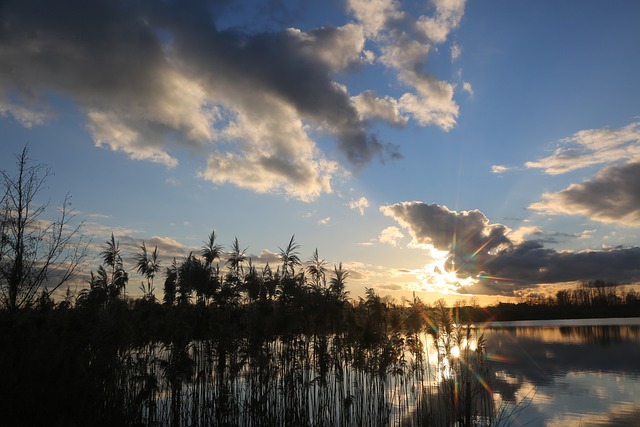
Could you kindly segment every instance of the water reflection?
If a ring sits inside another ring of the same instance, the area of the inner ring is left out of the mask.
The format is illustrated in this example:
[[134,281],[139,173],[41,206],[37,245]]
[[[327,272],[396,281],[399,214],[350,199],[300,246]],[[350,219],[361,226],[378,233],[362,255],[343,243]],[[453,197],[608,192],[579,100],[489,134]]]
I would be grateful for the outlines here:
[[346,333],[326,334],[284,334],[267,338],[230,335],[224,338],[165,343],[154,342],[118,349],[112,353],[92,353],[91,369],[103,368],[112,375],[104,387],[105,414],[116,407],[125,409],[123,424],[148,425],[232,425],[237,426],[342,425],[397,425],[476,426],[482,425],[579,426],[637,425],[637,398],[640,394],[640,325],[583,325],[575,324],[471,328],[446,322],[427,331],[381,333],[365,337]]
[[536,426],[637,426],[640,415],[637,404],[640,391],[640,329],[639,324],[615,325],[581,325],[576,321],[573,325],[553,326],[547,324],[540,326],[531,325],[526,327],[489,328],[484,331],[492,362],[495,395],[498,403],[509,410],[524,402],[528,403],[528,407],[519,413],[519,423]]

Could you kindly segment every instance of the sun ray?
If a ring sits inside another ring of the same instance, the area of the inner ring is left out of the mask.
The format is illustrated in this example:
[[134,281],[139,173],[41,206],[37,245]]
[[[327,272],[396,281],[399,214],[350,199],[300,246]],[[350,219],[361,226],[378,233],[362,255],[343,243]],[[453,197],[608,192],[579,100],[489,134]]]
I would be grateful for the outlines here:
[[473,258],[493,240],[493,238],[492,238],[488,240],[482,245],[474,252],[468,257],[468,259],[472,259]]

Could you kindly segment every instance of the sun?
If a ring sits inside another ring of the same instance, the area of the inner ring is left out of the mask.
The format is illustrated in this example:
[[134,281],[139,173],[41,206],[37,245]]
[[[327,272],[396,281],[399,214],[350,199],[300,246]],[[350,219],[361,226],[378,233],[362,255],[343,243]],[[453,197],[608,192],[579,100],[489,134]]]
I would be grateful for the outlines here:
[[415,274],[417,281],[418,291],[443,293],[444,294],[454,294],[459,292],[461,288],[472,285],[476,282],[476,278],[470,276],[464,277],[459,276],[459,272],[455,267],[455,262],[448,263],[452,252],[439,250],[432,247],[428,247],[429,253],[433,261],[423,266],[422,268],[415,270]]

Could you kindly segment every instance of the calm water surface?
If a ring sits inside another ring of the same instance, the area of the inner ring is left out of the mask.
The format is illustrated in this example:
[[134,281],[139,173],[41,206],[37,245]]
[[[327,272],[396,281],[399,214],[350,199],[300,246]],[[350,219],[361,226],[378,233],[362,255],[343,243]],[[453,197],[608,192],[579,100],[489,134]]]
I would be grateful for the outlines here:
[[591,426],[640,426],[640,318],[627,319],[599,319],[505,322],[494,322],[482,327],[489,351],[495,376],[492,385],[498,404],[502,403],[503,413],[512,417],[502,424],[536,426],[586,427]]

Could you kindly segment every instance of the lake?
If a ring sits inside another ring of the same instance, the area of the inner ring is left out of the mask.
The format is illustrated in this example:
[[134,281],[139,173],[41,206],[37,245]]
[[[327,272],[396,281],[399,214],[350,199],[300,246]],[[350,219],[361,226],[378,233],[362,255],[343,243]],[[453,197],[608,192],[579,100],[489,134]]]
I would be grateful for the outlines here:
[[[8,393],[3,402],[11,411],[10,420],[22,421],[31,415],[33,400],[50,404],[44,413],[60,425],[86,425],[91,418],[101,425],[285,427],[290,426],[533,426],[637,426],[640,414],[640,319],[600,319],[499,323],[472,325],[454,323],[450,310],[444,306],[426,311],[399,311],[395,322],[375,322],[373,313],[352,319],[349,328],[332,331],[309,328],[307,333],[287,332],[266,334],[260,322],[255,328],[235,329],[237,322],[230,321],[209,336],[176,333],[171,340],[125,340],[110,332],[113,319],[97,329],[101,333],[72,335],[61,343],[58,335],[50,332],[40,335],[17,333],[4,342],[14,349],[1,354]],[[38,422],[9,424],[46,425],[44,418]],[[42,362],[42,355],[53,362],[50,366]],[[43,397],[30,400],[35,391]]]
[[492,387],[497,405],[502,407],[503,414],[512,416],[512,425],[577,427],[600,426],[640,426],[640,318],[627,319],[594,319],[506,322],[494,322],[481,328],[487,341],[488,355],[493,373]]

